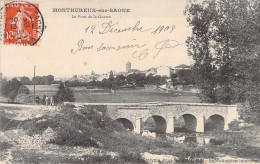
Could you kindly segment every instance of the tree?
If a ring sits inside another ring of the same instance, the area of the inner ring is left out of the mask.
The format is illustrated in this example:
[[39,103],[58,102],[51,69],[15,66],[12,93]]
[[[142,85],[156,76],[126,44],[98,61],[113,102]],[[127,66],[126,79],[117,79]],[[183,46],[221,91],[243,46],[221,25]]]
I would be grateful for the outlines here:
[[145,74],[138,73],[135,73],[127,75],[126,79],[128,84],[136,84],[136,85],[141,87],[144,86],[146,78],[145,80]]
[[59,89],[54,97],[55,104],[56,103],[70,102],[74,102],[75,100],[74,94],[72,89],[71,89],[67,86],[63,85],[65,84],[61,82],[59,88]]
[[194,84],[195,83],[195,79],[193,70],[191,69],[189,69],[187,70],[184,69],[182,70],[177,71],[177,76],[178,78],[180,83],[184,85]]
[[53,75],[49,75],[47,76],[37,76],[32,78],[32,82],[33,84],[35,80],[35,84],[38,85],[51,85],[54,81],[54,76]]
[[[259,97],[260,91],[260,70],[259,66],[260,58],[260,24],[260,2],[256,0],[205,0],[201,3],[196,3],[195,1],[191,0],[186,8],[185,13],[187,16],[187,20],[192,28],[192,34],[187,40],[188,54],[192,56],[195,62],[194,67],[196,75],[196,84],[199,85],[202,90],[201,97],[203,101],[216,103],[217,102],[228,104],[249,101],[247,111],[258,111],[249,116],[254,123],[258,115],[259,117],[259,106],[260,100],[253,97]],[[242,112],[241,115],[246,114]]]
[[30,77],[22,76],[24,77],[20,77],[20,79],[23,85],[31,85],[32,83],[30,79],[28,78]]
[[43,85],[44,84],[41,76],[37,76],[32,78],[32,83],[34,84],[35,83],[37,85]]
[[123,75],[119,75],[117,76],[116,77],[114,83],[116,86],[122,86],[126,84],[127,84],[126,77]]
[[29,95],[30,91],[25,85],[21,85],[18,90],[18,94],[24,94]]
[[43,76],[42,79],[41,84],[47,85],[51,85],[54,80],[54,76],[50,75],[46,76]]
[[178,77],[176,73],[172,73],[174,74],[171,74],[171,80],[173,84],[173,85],[178,83],[178,81],[177,77]]
[[165,84],[167,79],[168,78],[166,76],[162,76],[164,77],[157,75],[155,76],[151,74],[149,74],[149,75],[145,77],[145,83],[144,81],[145,84],[156,85]]
[[18,94],[19,89],[22,85],[22,83],[15,78],[11,79],[13,80],[7,81],[3,81],[3,83],[1,89],[1,94],[9,99],[8,100],[8,101],[13,102],[14,102]]
[[101,88],[105,88],[108,89],[106,88],[111,89],[113,88],[114,90],[113,86],[113,82],[111,80],[107,79],[103,79],[100,86]]

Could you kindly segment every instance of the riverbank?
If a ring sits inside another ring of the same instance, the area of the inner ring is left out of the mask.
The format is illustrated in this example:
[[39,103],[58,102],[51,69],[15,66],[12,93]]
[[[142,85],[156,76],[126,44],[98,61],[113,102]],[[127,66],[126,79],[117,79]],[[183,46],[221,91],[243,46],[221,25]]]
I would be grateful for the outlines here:
[[[93,109],[83,109],[62,106],[56,109],[44,110],[38,110],[40,115],[34,114],[26,118],[26,110],[14,109],[15,108],[6,109],[7,113],[0,114],[9,119],[20,118],[24,115],[24,120],[19,120],[23,122],[19,127],[12,126],[12,122],[8,125],[1,129],[3,135],[9,139],[1,141],[1,152],[5,160],[10,160],[14,162],[20,162],[31,163],[35,162],[50,163],[60,163],[67,162],[71,163],[80,162],[103,162],[122,163],[126,162],[139,163],[145,162],[150,163],[155,160],[162,157],[169,160],[173,159],[177,161],[192,159],[201,159],[214,160],[218,159],[220,153],[231,156],[238,156],[233,159],[245,159],[256,160],[253,155],[257,155],[258,149],[253,149],[247,145],[247,141],[251,138],[246,138],[242,135],[232,134],[224,134],[221,136],[215,136],[216,141],[225,138],[230,140],[222,145],[207,144],[203,145],[193,144],[192,142],[180,143],[165,139],[140,136],[136,135],[129,131],[122,129],[121,125],[116,124]],[[46,129],[51,129],[56,132],[57,138],[47,142],[43,141],[46,131],[52,131]],[[23,145],[34,145],[29,143],[39,143],[34,147],[26,147]],[[232,155],[224,150],[231,150],[237,153]],[[238,152],[242,152],[248,152],[243,157]],[[240,150],[237,150],[237,147],[244,147]],[[27,144],[22,144],[25,140]],[[32,112],[28,110],[28,114]],[[19,112],[24,114],[19,114]]]

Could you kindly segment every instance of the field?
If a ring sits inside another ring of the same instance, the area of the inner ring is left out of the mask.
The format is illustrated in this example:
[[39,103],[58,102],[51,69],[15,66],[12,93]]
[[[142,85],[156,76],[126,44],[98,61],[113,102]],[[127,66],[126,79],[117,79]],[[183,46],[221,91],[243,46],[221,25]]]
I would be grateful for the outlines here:
[[[110,90],[97,90],[81,88],[72,88],[74,91],[75,97],[77,102],[81,102],[96,103],[100,102],[107,103],[112,102],[110,103],[127,102],[156,102],[160,101],[171,102],[200,102],[199,98],[197,97],[195,93],[178,91],[174,91],[167,93],[164,91],[159,90],[154,86],[147,86],[144,88],[128,90],[116,90],[111,92]],[[42,98],[44,94],[45,95],[50,97],[56,93],[58,89],[58,85],[49,85],[51,86],[43,85],[37,85],[36,88],[36,95],[39,95],[41,99]],[[33,87],[32,85],[28,85],[29,90],[33,95]]]

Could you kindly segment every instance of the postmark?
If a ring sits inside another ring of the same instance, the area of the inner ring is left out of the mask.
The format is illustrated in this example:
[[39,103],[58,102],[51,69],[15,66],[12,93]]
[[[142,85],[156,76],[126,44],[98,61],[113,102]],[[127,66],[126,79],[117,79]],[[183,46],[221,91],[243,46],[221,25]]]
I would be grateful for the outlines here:
[[4,7],[5,12],[4,19],[4,34],[3,43],[5,44],[26,45],[37,45],[37,44],[41,37],[44,31],[44,20],[42,15],[39,9],[39,4],[35,3],[23,2],[9,2],[11,3],[6,3]]

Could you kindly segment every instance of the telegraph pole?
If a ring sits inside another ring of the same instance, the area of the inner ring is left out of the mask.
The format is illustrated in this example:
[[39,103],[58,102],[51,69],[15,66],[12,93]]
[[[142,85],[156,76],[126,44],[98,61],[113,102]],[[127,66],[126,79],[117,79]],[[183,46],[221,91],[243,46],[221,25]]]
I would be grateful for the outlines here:
[[36,103],[35,92],[35,77],[36,65],[34,65],[34,102],[33,100],[35,106]]
[[1,65],[2,67],[1,62],[1,41],[0,43],[0,88],[1,90],[2,83],[3,75],[1,71]]
[[0,87],[1,89],[2,79],[1,66],[1,45],[2,43],[0,41]]

